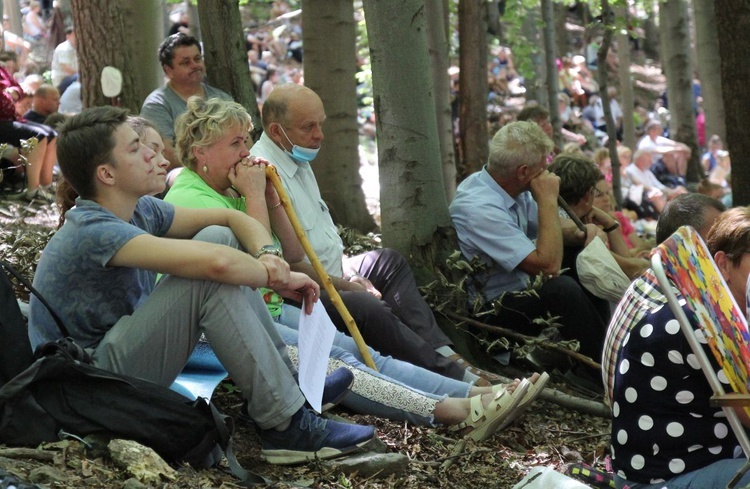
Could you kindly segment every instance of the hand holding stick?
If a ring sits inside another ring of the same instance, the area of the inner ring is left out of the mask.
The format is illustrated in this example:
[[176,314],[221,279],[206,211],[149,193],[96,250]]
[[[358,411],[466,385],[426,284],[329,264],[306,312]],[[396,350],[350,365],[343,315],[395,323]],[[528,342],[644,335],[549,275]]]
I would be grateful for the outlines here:
[[343,319],[363,358],[366,365],[376,371],[376,367],[365,342],[354,320],[344,304],[330,277],[322,265],[306,235],[287,195],[277,171],[273,165],[268,165],[265,170],[267,176],[273,185],[280,199],[282,205],[303,248],[313,267],[320,278],[321,284],[328,293],[336,309]]

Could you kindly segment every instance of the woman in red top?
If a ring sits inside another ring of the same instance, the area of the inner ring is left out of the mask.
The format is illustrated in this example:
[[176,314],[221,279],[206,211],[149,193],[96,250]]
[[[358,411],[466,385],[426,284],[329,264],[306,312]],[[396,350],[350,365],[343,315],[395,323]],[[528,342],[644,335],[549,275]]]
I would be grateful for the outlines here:
[[26,154],[26,167],[27,189],[23,197],[30,202],[35,200],[49,202],[54,202],[54,195],[49,191],[53,178],[53,170],[56,160],[56,133],[51,127],[19,119],[16,114],[15,103],[24,97],[24,92],[16,80],[4,67],[0,66],[0,143],[10,144],[21,150],[21,140],[35,138],[39,141],[34,148]]

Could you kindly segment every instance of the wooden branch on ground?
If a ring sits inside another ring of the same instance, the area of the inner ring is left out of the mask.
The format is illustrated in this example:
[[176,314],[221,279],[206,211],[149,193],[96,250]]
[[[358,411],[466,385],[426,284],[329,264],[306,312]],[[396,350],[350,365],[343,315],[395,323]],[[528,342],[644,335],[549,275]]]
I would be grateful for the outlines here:
[[449,311],[443,313],[453,319],[466,323],[484,330],[492,332],[526,343],[532,343],[541,347],[562,353],[593,369],[601,371],[601,365],[590,358],[582,354],[561,346],[553,342],[522,334],[503,327],[490,325]]
[[3,457],[14,459],[22,458],[35,460],[45,462],[53,462],[55,454],[53,452],[42,450],[26,448],[0,448],[0,456]]
[[[578,412],[593,415],[607,419],[611,417],[611,411],[609,407],[602,402],[582,398],[564,393],[558,390],[546,386],[538,398]],[[507,378],[499,374],[503,383],[511,383],[513,379]]]

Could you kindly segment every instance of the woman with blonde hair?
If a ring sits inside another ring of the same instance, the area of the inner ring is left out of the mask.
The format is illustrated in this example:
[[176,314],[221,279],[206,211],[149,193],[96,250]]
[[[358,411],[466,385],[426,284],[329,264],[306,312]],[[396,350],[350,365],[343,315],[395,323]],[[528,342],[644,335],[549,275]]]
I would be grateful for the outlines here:
[[[252,122],[244,108],[237,103],[220,100],[191,97],[188,102],[186,112],[178,118],[176,126],[176,151],[184,166],[164,200],[180,206],[198,208],[222,207],[240,210],[254,217],[273,233],[285,259],[290,262],[302,260],[304,252],[282,207],[276,191],[265,175],[266,160],[249,157],[248,143]],[[408,363],[384,356],[370,348],[378,373],[366,367],[354,341],[343,333],[337,333],[329,362],[329,370],[344,366],[352,370],[355,378],[351,393],[341,404],[358,412],[429,426],[439,424],[455,426],[475,440],[484,440],[519,416],[541,391],[549,376],[538,374],[511,384],[489,387],[477,387],[472,384],[448,378]],[[279,333],[290,348],[290,357],[296,362],[297,326],[300,310],[283,303],[281,297],[268,290],[262,290],[263,295],[272,317],[277,320]]]

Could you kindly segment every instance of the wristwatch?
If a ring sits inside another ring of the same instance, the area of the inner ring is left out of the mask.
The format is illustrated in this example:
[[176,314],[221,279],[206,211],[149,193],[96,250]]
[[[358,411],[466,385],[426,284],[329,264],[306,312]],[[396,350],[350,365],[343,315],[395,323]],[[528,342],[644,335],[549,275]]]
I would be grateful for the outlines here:
[[264,255],[271,254],[269,255],[274,255],[280,258],[284,258],[281,250],[278,246],[274,245],[263,245],[254,256],[257,259]]
[[620,226],[620,222],[616,220],[615,220],[613,224],[612,225],[608,227],[603,229],[603,230],[605,233],[609,233],[619,228]]

